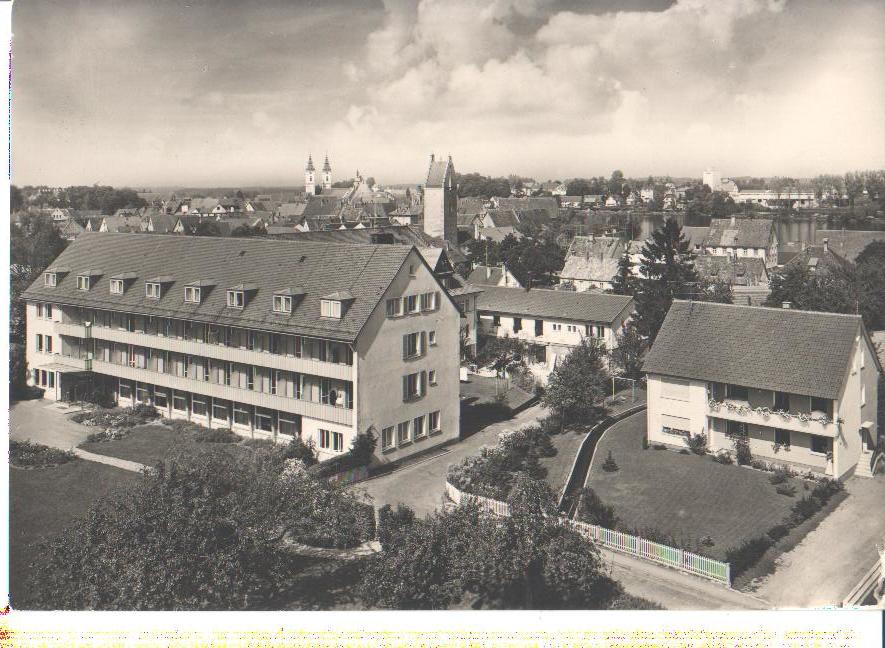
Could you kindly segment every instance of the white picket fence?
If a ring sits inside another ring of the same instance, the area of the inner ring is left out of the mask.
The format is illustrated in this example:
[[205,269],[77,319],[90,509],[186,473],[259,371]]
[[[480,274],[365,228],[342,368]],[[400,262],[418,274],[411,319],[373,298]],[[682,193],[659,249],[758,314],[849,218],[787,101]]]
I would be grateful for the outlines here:
[[[583,522],[560,517],[561,523],[570,527],[590,541],[615,551],[635,556],[717,582],[731,587],[730,564],[655,542],[639,537]],[[485,497],[463,492],[446,481],[446,496],[458,506],[463,502],[475,503],[482,510],[501,516],[510,516],[508,503]]]

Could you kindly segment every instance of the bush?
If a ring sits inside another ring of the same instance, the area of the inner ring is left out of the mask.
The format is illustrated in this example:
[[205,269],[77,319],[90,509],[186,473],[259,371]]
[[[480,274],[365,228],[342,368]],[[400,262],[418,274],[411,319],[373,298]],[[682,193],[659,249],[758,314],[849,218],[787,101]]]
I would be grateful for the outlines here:
[[769,464],[764,461],[756,459],[751,459],[749,463],[750,466],[755,469],[769,472],[770,468]]
[[65,451],[28,441],[19,441],[9,440],[9,458],[12,465],[20,467],[50,467],[66,463],[75,460],[76,456],[73,452]]
[[789,519],[790,523],[795,526],[812,517],[822,506],[821,501],[813,496],[804,496],[793,505]]
[[398,503],[396,510],[389,504],[385,504],[378,512],[378,526],[377,535],[383,549],[386,551],[391,547],[396,546],[396,539],[403,530],[411,526],[415,520],[415,514],[413,510],[407,506]]
[[144,403],[140,403],[129,409],[131,416],[141,420],[143,422],[151,421],[160,417],[160,415],[156,408],[152,405]]
[[82,400],[86,402],[106,408],[112,408],[115,404],[111,393],[99,387],[95,387],[83,396]]
[[649,600],[625,593],[622,593],[609,604],[608,609],[615,610],[661,610],[665,609],[660,605]]
[[301,437],[295,437],[285,446],[284,455],[286,459],[297,459],[301,461],[307,466],[311,466],[316,464],[318,460],[312,439],[306,443]]
[[684,441],[691,452],[698,455],[702,455],[706,453],[707,437],[704,433],[698,433],[700,434],[691,435],[685,438]]
[[601,468],[606,472],[614,472],[620,469],[613,457],[611,450],[609,450],[607,457]]
[[692,453],[687,449],[683,448],[678,451],[680,453],[678,454],[688,455]]
[[664,450],[668,447],[664,444],[657,443],[659,444],[654,444],[653,443],[652,448],[656,450]]
[[732,465],[734,462],[730,452],[724,450],[720,450],[720,451],[713,455],[712,456],[713,461],[725,465]]
[[736,548],[729,549],[726,553],[726,562],[731,563],[731,576],[734,578],[756,564],[767,550],[773,545],[773,540],[767,535],[749,539]]
[[316,465],[312,472],[318,476],[327,478],[346,471],[368,465],[371,461],[376,443],[376,439],[372,431],[357,434],[353,441],[349,450],[344,454]]
[[220,428],[212,429],[201,427],[194,433],[194,441],[202,443],[237,443],[243,438],[238,435],[228,428]]
[[771,528],[767,533],[768,537],[775,542],[789,534],[789,527],[783,524],[779,524]]
[[749,465],[752,460],[752,455],[750,449],[748,436],[743,435],[739,435],[734,437],[732,442],[734,447],[736,460],[739,465]]
[[790,475],[790,473],[786,469],[782,468],[775,469],[769,477],[769,481],[772,485],[776,485],[785,483]]
[[790,497],[794,497],[796,493],[796,487],[790,484],[781,484],[776,487],[776,491],[778,494]]
[[618,518],[615,513],[613,506],[604,504],[591,487],[585,487],[581,492],[580,496],[579,511],[578,515],[580,520],[612,530],[616,529],[618,522]]
[[819,501],[823,505],[829,501],[833,495],[844,490],[844,486],[841,481],[833,479],[824,479],[815,485],[811,492],[811,496]]

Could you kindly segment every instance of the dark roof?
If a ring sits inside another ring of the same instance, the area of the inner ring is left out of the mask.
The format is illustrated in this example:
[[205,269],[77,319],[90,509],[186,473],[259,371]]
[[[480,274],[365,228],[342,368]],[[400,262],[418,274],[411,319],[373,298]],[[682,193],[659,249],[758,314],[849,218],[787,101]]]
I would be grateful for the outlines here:
[[[42,276],[25,291],[24,298],[80,306],[111,309],[156,316],[181,317],[223,325],[240,326],[353,341],[397,272],[412,250],[412,246],[385,245],[374,246],[237,238],[157,236],[142,234],[85,233],[67,247],[53,265],[81,268],[100,263],[108,276],[133,271],[139,278],[124,295],[111,295],[105,281],[99,281],[90,291],[78,291],[75,275],[59,277],[57,287],[44,287]],[[225,290],[213,290],[198,304],[184,303],[184,285],[208,277],[221,286],[254,283],[260,288],[242,310],[227,309]],[[355,300],[340,320],[320,317],[320,297],[336,291],[350,291]],[[272,312],[273,293],[297,284],[303,287],[306,293],[288,317]],[[158,275],[170,275],[174,280],[159,300],[146,299],[142,281]]]
[[808,245],[793,255],[784,265],[784,270],[788,267],[805,266],[808,271],[817,274],[838,274],[850,271],[852,264],[828,246],[826,250],[823,245]]
[[733,218],[712,219],[707,235],[704,241],[704,245],[710,247],[735,247],[768,248],[773,227],[773,221],[769,219]]
[[644,372],[684,378],[726,383],[832,399],[838,398],[849,366],[856,337],[862,330],[861,316],[783,309],[676,300],[672,305],[643,366]]
[[443,187],[446,179],[447,173],[451,164],[451,160],[439,159],[432,158],[431,160],[425,185],[428,188],[439,188]]
[[491,227],[515,227],[519,222],[519,218],[514,210],[510,209],[488,209],[485,213],[485,218],[491,220]]
[[632,298],[628,296],[586,292],[559,291],[544,289],[531,289],[489,286],[484,288],[477,301],[477,307],[479,311],[584,322],[597,322],[610,324],[623,312],[632,305]]
[[496,286],[502,281],[504,269],[500,267],[480,265],[477,265],[469,274],[466,281],[477,286]]
[[760,283],[767,283],[769,279],[768,272],[763,259],[759,257],[736,257],[729,255],[706,255],[700,254],[695,257],[695,268],[701,278],[713,281],[725,281],[732,285],[745,286],[756,285]]
[[855,262],[860,253],[872,242],[885,240],[885,231],[836,230],[816,230],[815,235],[815,243],[822,246],[824,239],[828,239],[828,245],[830,249],[848,261]]
[[501,243],[507,236],[513,235],[517,239],[522,239],[523,235],[519,231],[512,227],[507,226],[505,227],[486,227],[481,229],[481,236],[493,241]]
[[696,226],[682,226],[682,232],[684,237],[689,243],[692,249],[696,247],[702,246],[707,236],[710,227]]

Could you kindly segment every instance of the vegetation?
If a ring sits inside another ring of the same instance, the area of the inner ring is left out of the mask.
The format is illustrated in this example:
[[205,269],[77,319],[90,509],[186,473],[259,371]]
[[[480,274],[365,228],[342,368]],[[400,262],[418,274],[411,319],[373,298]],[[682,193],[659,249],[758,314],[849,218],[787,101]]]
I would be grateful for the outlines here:
[[592,488],[588,487],[584,487],[580,494],[578,514],[578,518],[583,521],[612,530],[617,528],[619,521],[613,506],[604,504]]
[[707,446],[707,436],[703,433],[699,433],[684,438],[684,441],[691,452],[697,455],[702,455],[706,454]]
[[415,521],[415,513],[411,508],[402,504],[398,504],[395,510],[390,504],[386,504],[378,510],[378,539],[381,544],[383,550],[387,550],[396,546],[402,533],[406,531]]
[[9,440],[9,456],[10,464],[17,467],[40,468],[55,466],[75,460],[76,456],[73,452],[60,450],[29,441],[21,441]]
[[[58,193],[49,194],[45,204],[50,207],[70,208],[76,210],[100,210],[103,215],[113,214],[119,209],[143,207],[147,205],[146,201],[138,196],[135,190],[128,188],[115,188],[111,186],[94,185],[92,186],[72,186],[61,189]],[[26,192],[35,188],[25,187]]]
[[607,411],[604,404],[610,377],[603,363],[604,350],[592,340],[584,338],[578,346],[574,347],[550,375],[546,389],[541,399],[543,405],[553,412],[562,429],[569,426],[578,424],[588,426],[593,425],[604,417]]
[[457,184],[459,197],[480,197],[486,199],[493,197],[509,197],[511,194],[511,188],[509,180],[501,177],[497,178],[493,178],[474,173],[461,174],[455,173],[455,181]]
[[638,281],[634,273],[634,265],[630,257],[629,252],[625,251],[618,262],[618,269],[616,274],[613,278],[611,292],[615,294],[626,295],[634,295],[637,287]]
[[641,380],[645,377],[642,371],[642,359],[647,346],[646,341],[632,323],[628,323],[616,336],[616,346],[610,352],[610,357],[615,366],[619,371],[621,376],[635,380]]
[[557,275],[562,270],[565,259],[565,251],[556,241],[553,231],[540,231],[537,235],[525,236],[519,239],[512,235],[508,235],[499,243],[488,240],[471,240],[467,245],[468,258],[475,264],[486,264],[496,265],[504,263],[522,285],[528,288],[555,285],[558,280]]
[[602,469],[606,472],[615,472],[619,470],[619,467],[614,458],[611,450],[609,450],[606,458],[602,465]]
[[[329,477],[353,469],[369,465],[372,459],[377,440],[375,434],[370,430],[364,433],[360,433],[355,436],[347,452],[334,458],[315,465],[311,472],[321,477]],[[303,454],[304,450],[293,449]]]

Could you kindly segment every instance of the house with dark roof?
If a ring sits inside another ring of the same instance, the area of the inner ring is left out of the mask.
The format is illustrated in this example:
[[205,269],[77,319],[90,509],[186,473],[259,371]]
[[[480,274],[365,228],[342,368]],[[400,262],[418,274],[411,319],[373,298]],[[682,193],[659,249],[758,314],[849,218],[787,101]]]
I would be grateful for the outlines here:
[[853,264],[831,248],[829,244],[829,239],[824,238],[820,245],[802,245],[801,249],[792,254],[790,260],[784,264],[783,270],[798,266],[803,266],[810,275],[821,276],[827,275],[834,276],[844,276],[851,271]]
[[358,433],[371,431],[378,439],[376,462],[397,460],[459,437],[459,311],[419,252],[409,245],[361,245],[256,239],[84,233],[71,243],[25,292],[29,381],[43,388],[46,399],[77,399],[86,389],[103,388],[119,405],[152,404],[166,417],[187,419],[205,426],[230,428],[241,435],[286,440],[298,436],[315,444],[322,459],[345,453]]
[[877,241],[885,241],[885,231],[837,230],[816,230],[815,235],[815,243],[822,246],[826,239],[829,249],[843,258],[853,263],[864,249],[871,243]]
[[713,218],[703,243],[704,253],[712,255],[725,255],[739,257],[757,257],[763,259],[767,267],[771,268],[778,264],[778,239],[774,222],[770,219],[742,218],[734,216],[728,218]]
[[629,296],[584,292],[485,286],[477,301],[480,320],[480,333],[490,336],[519,338],[531,347],[533,360],[551,371],[566,354],[586,337],[611,350],[617,345],[616,336],[633,312],[633,299]]
[[490,266],[478,264],[473,269],[467,277],[467,281],[476,286],[488,286],[511,287],[523,288],[522,284],[510,271],[505,264],[498,266]]
[[564,266],[560,274],[560,282],[571,284],[577,292],[581,292],[593,289],[602,290],[611,288],[613,279],[617,273],[619,260],[626,253],[626,247],[622,238],[612,237],[574,236],[566,253]]
[[840,479],[855,474],[869,477],[881,435],[877,427],[877,385],[882,369],[861,316],[677,300],[673,302],[642,368],[647,375],[647,441],[683,447],[687,438],[704,435],[709,452],[734,452],[736,439],[746,439],[753,457],[773,465],[782,464],[795,471],[811,471]]
[[694,262],[695,269],[701,279],[713,282],[723,282],[735,287],[741,286],[754,287],[769,287],[769,273],[762,259],[757,257],[740,257],[712,255],[696,255]]

